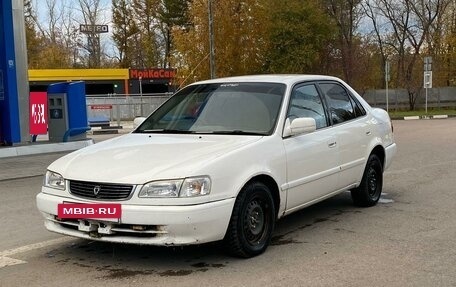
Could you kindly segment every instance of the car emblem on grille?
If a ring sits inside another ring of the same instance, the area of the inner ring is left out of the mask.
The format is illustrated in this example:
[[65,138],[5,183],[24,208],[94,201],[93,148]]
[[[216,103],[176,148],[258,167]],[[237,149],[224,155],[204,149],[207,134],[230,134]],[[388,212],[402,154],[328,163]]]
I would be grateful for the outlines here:
[[93,193],[96,197],[98,195],[101,190],[101,187],[97,185],[97,187],[96,185],[93,189]]

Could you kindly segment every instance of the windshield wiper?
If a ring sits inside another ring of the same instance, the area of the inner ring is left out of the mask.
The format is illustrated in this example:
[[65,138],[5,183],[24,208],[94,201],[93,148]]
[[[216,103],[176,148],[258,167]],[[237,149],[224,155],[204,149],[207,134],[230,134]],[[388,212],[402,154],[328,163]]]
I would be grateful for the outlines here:
[[241,130],[224,130],[222,131],[214,131],[211,133],[216,134],[224,134],[241,135],[254,135],[263,136],[267,135],[267,133],[261,132],[243,131]]

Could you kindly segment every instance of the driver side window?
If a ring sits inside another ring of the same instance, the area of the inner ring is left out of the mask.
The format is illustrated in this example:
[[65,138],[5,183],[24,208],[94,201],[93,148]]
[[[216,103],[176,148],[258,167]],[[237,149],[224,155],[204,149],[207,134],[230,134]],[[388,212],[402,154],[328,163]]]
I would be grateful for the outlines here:
[[295,118],[306,117],[314,118],[316,122],[316,129],[327,127],[327,120],[321,97],[320,96],[314,84],[309,85],[304,85],[295,87],[291,94],[290,104],[287,116],[291,121]]

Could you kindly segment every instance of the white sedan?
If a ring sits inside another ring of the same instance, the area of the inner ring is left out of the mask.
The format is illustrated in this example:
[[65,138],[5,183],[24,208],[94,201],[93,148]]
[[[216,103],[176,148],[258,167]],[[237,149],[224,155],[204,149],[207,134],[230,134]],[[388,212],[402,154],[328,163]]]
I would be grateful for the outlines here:
[[355,206],[374,206],[378,201],[382,192],[383,172],[390,164],[396,152],[392,124],[385,110],[370,107],[354,90],[338,78],[308,75],[264,75],[225,78],[194,83],[180,90],[139,125],[132,133],[93,145],[62,157],[49,166],[41,191],[37,196],[37,206],[44,216],[46,228],[51,231],[75,237],[111,242],[158,245],[189,245],[222,240],[230,254],[242,257],[251,257],[264,252],[270,242],[277,219],[342,192],[350,190]]

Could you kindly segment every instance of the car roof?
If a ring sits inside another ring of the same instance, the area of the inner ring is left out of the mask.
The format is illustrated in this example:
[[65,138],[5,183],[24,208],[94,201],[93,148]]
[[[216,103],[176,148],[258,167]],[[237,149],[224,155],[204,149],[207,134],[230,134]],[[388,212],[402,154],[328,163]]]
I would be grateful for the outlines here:
[[290,74],[270,74],[266,75],[251,75],[231,77],[220,78],[208,80],[200,81],[193,84],[203,84],[227,82],[260,82],[279,83],[283,83],[288,85],[293,84],[297,82],[307,81],[324,80],[331,80],[342,81],[338,78],[330,76],[318,75],[312,75]]

